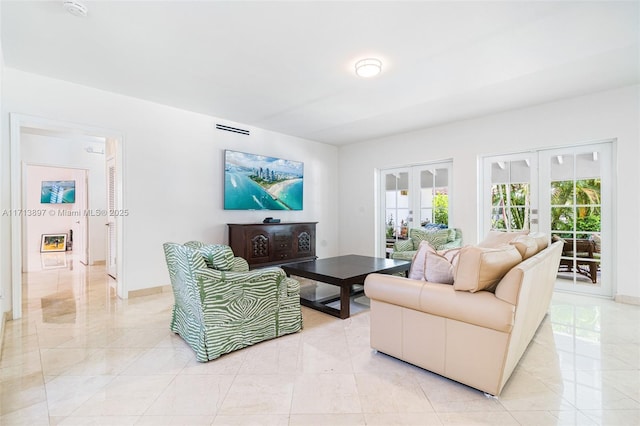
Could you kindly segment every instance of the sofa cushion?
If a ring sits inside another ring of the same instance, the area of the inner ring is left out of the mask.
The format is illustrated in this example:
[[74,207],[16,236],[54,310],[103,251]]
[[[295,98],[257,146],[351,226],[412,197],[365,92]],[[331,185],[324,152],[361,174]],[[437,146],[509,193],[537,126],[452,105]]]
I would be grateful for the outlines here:
[[523,260],[525,260],[534,255],[538,252],[538,242],[533,238],[528,235],[519,235],[509,243],[517,248]]
[[452,241],[455,237],[455,229],[426,230],[418,228],[411,228],[409,231],[409,236],[413,242],[414,246],[414,249],[418,249],[421,242],[423,241],[427,241],[437,250],[440,246]]
[[494,248],[499,247],[505,244],[509,244],[512,240],[521,235],[526,235],[530,232],[528,231],[505,232],[492,230],[487,235],[477,246],[482,247]]
[[499,247],[494,248],[475,246],[465,246],[460,251],[454,274],[454,288],[458,290],[474,292],[482,290],[493,290],[503,276],[514,266],[523,260],[515,246],[506,244]]
[[442,251],[436,251],[430,247],[426,252],[426,256],[424,270],[424,278],[430,282],[448,284],[453,284],[454,280],[454,269],[457,261],[460,248],[453,249]]

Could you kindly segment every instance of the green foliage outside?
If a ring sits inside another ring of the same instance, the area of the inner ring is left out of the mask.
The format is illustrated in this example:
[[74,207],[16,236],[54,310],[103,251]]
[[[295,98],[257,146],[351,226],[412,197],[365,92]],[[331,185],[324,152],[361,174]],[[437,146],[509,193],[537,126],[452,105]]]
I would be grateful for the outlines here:
[[[575,231],[600,232],[601,228],[600,205],[600,179],[586,179],[575,181],[575,192],[573,180],[552,182],[551,193],[551,231],[574,231],[574,215],[575,217]],[[492,189],[492,228],[497,229],[507,229],[511,230],[524,229],[529,229],[529,185],[525,183],[518,184],[495,184]],[[560,234],[564,237],[571,237],[571,234]],[[574,207],[574,191],[575,195],[575,210]]]
[[[600,179],[585,179],[575,181],[575,192],[573,180],[552,182],[551,197],[551,227],[553,231],[574,231],[574,215],[575,217],[575,231],[601,232],[601,183]],[[572,234],[559,234],[563,237],[572,237]],[[574,201],[574,192],[575,194],[575,208],[573,207]],[[579,236],[577,237],[585,237],[586,235]]]
[[492,229],[498,229],[518,230],[525,229],[529,229],[529,221],[530,193],[529,184],[525,183],[515,183],[510,185],[504,184],[498,184],[493,186],[492,191],[492,204],[493,208],[492,215]]
[[391,214],[388,221],[386,225],[386,238],[393,238],[394,234],[394,224],[393,215]]
[[439,224],[443,224],[448,225],[448,194],[439,192],[433,197],[434,217],[434,223]]

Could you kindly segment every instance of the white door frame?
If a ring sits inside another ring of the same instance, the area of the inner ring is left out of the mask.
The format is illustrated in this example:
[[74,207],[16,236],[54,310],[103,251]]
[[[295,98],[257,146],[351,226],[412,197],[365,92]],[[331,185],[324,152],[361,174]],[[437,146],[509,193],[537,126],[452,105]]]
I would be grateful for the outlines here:
[[[10,113],[10,145],[11,207],[12,211],[19,211],[22,207],[22,169],[21,146],[21,128],[28,127],[70,133],[78,133],[111,138],[116,141],[117,149],[116,161],[118,165],[122,165],[123,151],[123,138],[120,133],[112,130],[88,126],[14,113]],[[11,277],[12,319],[22,318],[22,217],[11,215]],[[125,278],[123,272],[124,268],[123,245],[123,235],[124,231],[121,216],[117,229],[117,254],[119,261],[117,266],[119,279],[117,288],[119,297],[126,298],[126,291]],[[123,176],[122,167],[118,167],[118,181],[117,190],[119,199],[123,201],[122,180]]]
[[[540,175],[542,179],[543,191],[548,191],[551,182],[549,178],[551,174],[549,160],[559,155],[585,154],[589,152],[598,152],[600,155],[601,197],[608,199],[606,203],[601,201],[601,227],[602,245],[600,262],[601,268],[601,278],[597,285],[588,284],[584,285],[580,284],[576,281],[577,273],[573,272],[573,280],[570,284],[564,280],[557,280],[555,290],[573,292],[595,296],[612,298],[614,293],[614,272],[616,268],[612,242],[616,239],[614,225],[613,214],[616,201],[614,168],[613,145],[612,141],[604,141],[551,149],[540,150]],[[549,197],[540,200],[540,209],[549,212],[551,208]],[[545,222],[540,224],[546,229],[551,229],[550,215],[540,216]]]
[[[376,256],[381,257],[386,257],[385,249],[386,235],[386,176],[392,174],[407,173],[408,177],[408,183],[409,203],[406,210],[408,211],[407,220],[407,226],[410,228],[421,226],[421,218],[420,172],[436,168],[443,169],[447,169],[448,177],[448,183],[447,187],[449,191],[448,218],[449,227],[453,222],[453,197],[450,196],[453,192],[453,160],[447,158],[446,160],[402,166],[384,169],[377,169],[376,172],[377,197],[376,206],[377,215],[376,224],[377,231],[375,241],[376,249]],[[399,221],[398,216],[394,220]]]
[[[616,287],[617,262],[612,241],[616,240],[617,230],[612,213],[617,205],[615,188],[617,188],[615,171],[616,151],[615,140],[610,139],[548,148],[542,148],[531,151],[500,155],[490,155],[482,157],[482,186],[480,192],[480,197],[482,201],[483,211],[478,214],[481,225],[478,231],[480,242],[491,227],[490,213],[491,209],[491,197],[486,188],[491,188],[491,162],[503,160],[510,161],[527,158],[529,155],[535,161],[538,171],[535,178],[531,183],[531,193],[536,193],[537,197],[531,201],[532,213],[531,218],[540,220],[539,224],[532,224],[531,230],[536,231],[538,228],[544,232],[549,232],[551,226],[548,211],[550,207],[548,199],[542,196],[548,188],[548,183],[545,176],[549,174],[547,164],[541,164],[541,159],[550,153],[559,152],[572,152],[578,150],[591,148],[595,149],[607,145],[605,157],[607,164],[603,165],[602,173],[607,175],[609,179],[601,189],[602,194],[610,194],[610,198],[607,206],[603,206],[603,212],[602,233],[606,235],[602,243],[602,252],[606,254],[602,259],[602,263],[607,268],[603,270],[602,279],[604,283],[596,287],[583,286],[577,292],[575,286],[555,285],[554,290],[565,291],[604,297],[613,297]],[[535,211],[539,212],[536,216]]]

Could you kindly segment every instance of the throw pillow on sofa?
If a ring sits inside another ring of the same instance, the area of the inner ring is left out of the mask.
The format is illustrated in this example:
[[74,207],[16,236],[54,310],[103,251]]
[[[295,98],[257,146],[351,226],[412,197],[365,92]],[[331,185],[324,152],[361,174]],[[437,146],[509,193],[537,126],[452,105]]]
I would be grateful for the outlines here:
[[458,255],[460,248],[451,249],[442,251],[437,251],[430,245],[428,241],[422,241],[412,261],[412,264],[408,276],[409,278],[417,280],[425,280],[431,282],[449,284],[453,284],[453,279],[454,269],[457,262]]
[[454,274],[454,289],[464,291],[475,292],[483,290],[487,290],[491,291],[500,281],[505,274],[516,265],[522,261],[522,257],[514,245],[506,244],[496,248],[492,248],[476,246],[465,246],[460,251]]
[[539,252],[545,249],[549,244],[549,239],[548,235],[542,232],[532,232],[527,235],[532,238],[536,241],[536,242],[538,246],[538,252]]
[[426,253],[426,256],[424,270],[426,281],[447,284],[453,284],[454,280],[454,270],[457,263],[460,248],[451,249],[442,251],[436,251],[432,248],[430,246]]
[[425,270],[424,272],[426,256],[427,251],[431,248],[427,241],[422,241],[419,245],[418,249],[413,257],[410,269],[408,274],[408,278],[418,280],[425,280]]
[[538,252],[538,242],[533,238],[528,235],[520,235],[509,243],[517,248],[523,260],[525,260],[534,255]]

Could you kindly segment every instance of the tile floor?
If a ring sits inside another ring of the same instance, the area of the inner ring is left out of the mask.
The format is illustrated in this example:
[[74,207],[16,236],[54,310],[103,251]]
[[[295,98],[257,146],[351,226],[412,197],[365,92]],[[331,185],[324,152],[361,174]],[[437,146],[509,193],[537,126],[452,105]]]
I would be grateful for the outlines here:
[[24,319],[7,322],[0,366],[0,425],[7,425],[467,425],[640,425],[640,307],[600,299],[556,293],[548,315],[499,399],[486,397],[483,393],[374,351],[369,348],[369,311],[363,311],[344,321],[303,307],[304,331],[256,345],[204,364],[196,362],[192,350],[168,330],[173,294],[167,293],[121,300],[112,297],[103,267],[86,267],[70,259],[65,266],[25,275]]

